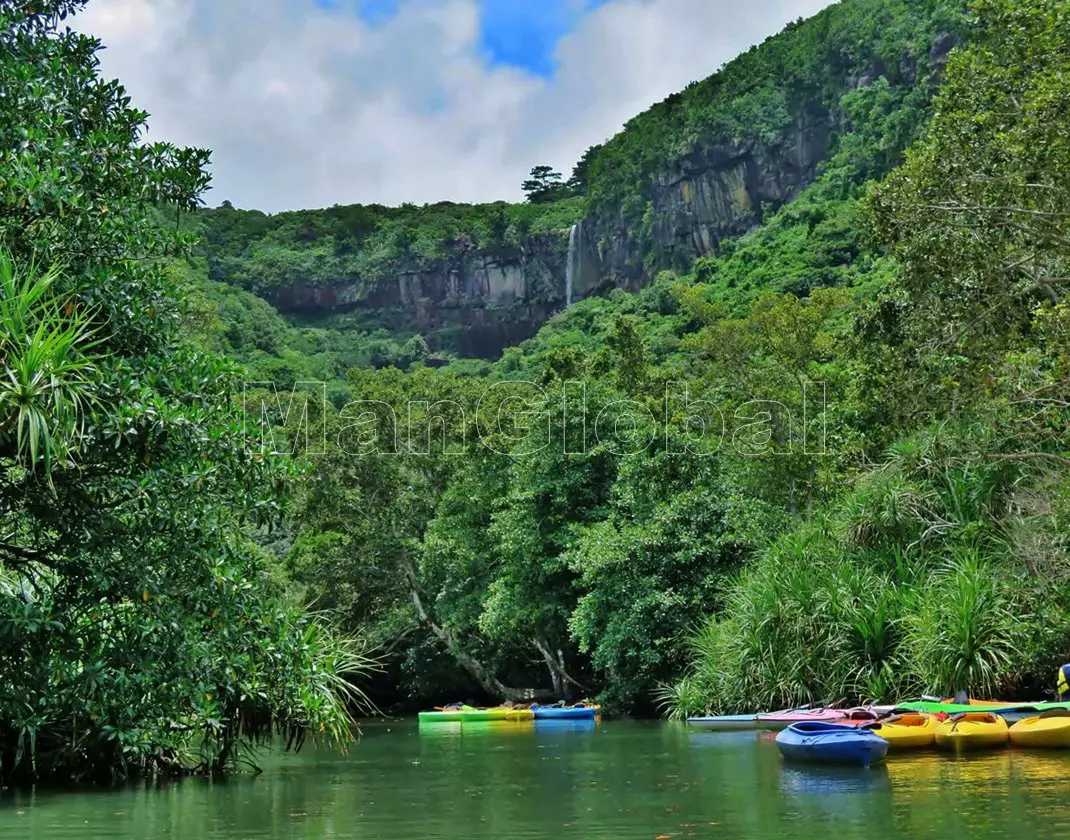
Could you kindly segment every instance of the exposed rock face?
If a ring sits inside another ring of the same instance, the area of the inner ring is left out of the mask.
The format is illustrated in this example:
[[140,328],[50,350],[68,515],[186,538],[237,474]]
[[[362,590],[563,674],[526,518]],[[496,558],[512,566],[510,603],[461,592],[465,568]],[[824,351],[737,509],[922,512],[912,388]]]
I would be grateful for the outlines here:
[[483,304],[508,304],[552,293],[553,277],[563,276],[568,246],[563,237],[545,236],[528,241],[523,248],[504,248],[491,252],[478,252],[416,268],[403,267],[368,281],[341,283],[324,288],[311,288],[298,283],[269,292],[275,304],[284,311],[318,310],[324,309],[414,307],[424,300],[441,306]]
[[656,177],[648,209],[649,223],[637,231],[620,213],[590,220],[591,235],[597,237],[603,279],[631,289],[643,285],[651,268],[642,261],[644,235],[662,257],[657,267],[685,267],[697,257],[713,253],[722,240],[747,233],[760,222],[764,209],[788,203],[816,178],[818,165],[827,157],[834,124],[826,115],[825,120],[810,120],[800,125],[790,146],[773,152],[757,140],[701,147],[678,159]]
[[[652,203],[653,221],[650,233],[664,266],[686,266],[696,257],[712,254],[723,240],[744,234],[760,224],[763,211],[791,201],[816,178],[817,167],[827,156],[832,126],[826,121],[813,123],[798,129],[793,146],[775,152],[767,149],[757,140],[700,148],[681,158],[656,178]],[[605,269],[624,280],[626,287],[642,285],[647,267],[636,260],[636,243],[629,243],[628,247],[609,247]],[[611,241],[628,238],[625,229],[618,228],[610,233]]]
[[934,88],[942,80],[951,51],[960,44],[960,40],[954,33],[944,32],[935,37],[929,56],[930,63],[933,70],[932,81]]
[[[406,267],[374,278],[314,288],[298,283],[266,293],[273,304],[283,312],[319,313],[357,309],[374,310],[380,323],[398,330],[416,330],[427,333],[455,326],[461,332],[451,340],[454,347],[469,355],[495,357],[505,347],[529,338],[555,311],[564,308],[566,267],[568,258],[568,231],[527,237],[521,245],[467,253],[463,256],[418,267]],[[585,295],[596,285],[599,274],[592,261],[593,248],[586,246],[577,291]]]

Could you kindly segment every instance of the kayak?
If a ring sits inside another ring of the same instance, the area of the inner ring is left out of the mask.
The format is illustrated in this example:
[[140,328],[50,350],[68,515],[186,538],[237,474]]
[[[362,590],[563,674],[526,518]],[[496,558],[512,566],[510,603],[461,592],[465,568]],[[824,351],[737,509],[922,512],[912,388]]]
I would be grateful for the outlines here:
[[862,726],[880,719],[882,712],[874,708],[856,708],[843,711],[843,719],[839,722],[847,725]]
[[522,709],[505,707],[487,708],[479,708],[465,706],[458,708],[450,708],[433,711],[420,711],[418,717],[419,722],[451,722],[498,721],[515,721],[532,720],[535,716],[531,709]]
[[759,713],[754,716],[758,728],[777,731],[785,729],[793,724],[814,722],[832,723],[843,719],[843,710],[818,708],[816,709],[799,709],[768,713]]
[[1009,738],[1014,745],[1025,747],[1062,748],[1070,748],[1070,712],[1054,711],[1016,722],[1009,728]]
[[952,714],[971,712],[986,712],[997,713],[1004,710],[1030,709],[1039,711],[1048,708],[1070,708],[1070,704],[1041,702],[1026,702],[1022,703],[990,701],[972,701],[968,704],[958,704],[951,701],[919,701],[898,704],[895,708],[899,710],[906,710],[929,714],[943,713]]
[[951,715],[981,711],[997,714],[1009,722],[1015,722],[1040,715],[1048,711],[1070,711],[1070,704],[1053,702],[1013,703],[990,701],[971,701],[969,705],[943,702],[916,702],[901,704],[895,709],[930,714],[937,714],[941,713]]
[[751,730],[758,728],[758,723],[754,714],[748,715],[733,715],[692,717],[687,719],[688,725],[694,728],[712,731],[728,731]]
[[937,746],[958,751],[1003,746],[1009,739],[1007,723],[1003,718],[991,712],[971,712],[956,715],[938,724],[935,735],[935,742]]
[[776,743],[785,759],[793,761],[832,764],[842,764],[866,767],[873,763],[883,760],[889,748],[889,742],[870,731],[855,726],[817,722],[794,723],[776,735]]
[[936,719],[927,715],[917,714],[904,714],[871,724],[867,724],[863,727],[887,741],[892,749],[920,748],[933,745],[938,724]]
[[815,722],[840,724],[857,726],[876,721],[879,716],[876,711],[865,708],[841,709],[792,710],[785,712],[758,714],[755,718],[758,728],[775,731],[784,729],[793,724]]
[[594,706],[576,706],[570,707],[533,705],[532,711],[536,720],[592,720],[600,711],[600,707]]

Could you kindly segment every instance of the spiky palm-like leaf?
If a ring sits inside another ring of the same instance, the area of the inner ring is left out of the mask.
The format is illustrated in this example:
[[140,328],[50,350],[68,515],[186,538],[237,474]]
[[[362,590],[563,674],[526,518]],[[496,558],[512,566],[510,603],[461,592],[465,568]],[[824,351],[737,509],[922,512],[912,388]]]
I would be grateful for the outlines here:
[[55,463],[68,460],[76,451],[86,417],[94,401],[95,366],[89,354],[95,343],[87,314],[74,300],[57,293],[58,268],[54,267],[42,271],[32,264],[21,271],[8,256],[0,254],[0,387],[0,447],[29,470],[43,469],[49,475]]

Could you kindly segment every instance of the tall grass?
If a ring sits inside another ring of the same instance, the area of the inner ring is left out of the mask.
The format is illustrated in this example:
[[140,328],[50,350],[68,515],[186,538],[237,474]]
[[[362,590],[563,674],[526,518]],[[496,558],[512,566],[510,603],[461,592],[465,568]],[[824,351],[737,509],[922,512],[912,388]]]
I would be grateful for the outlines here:
[[686,704],[688,713],[706,709],[723,712],[785,707],[812,702],[833,702],[859,698],[880,699],[898,691],[904,673],[899,666],[902,639],[899,592],[893,583],[873,569],[858,565],[841,555],[834,542],[815,530],[802,530],[794,539],[783,542],[740,578],[728,594],[723,618],[710,620],[691,640],[693,669],[680,684],[662,694],[663,703]]
[[[1020,472],[978,455],[978,440],[945,424],[897,444],[884,467],[868,475],[826,516],[785,536],[743,573],[726,595],[724,609],[692,637],[692,667],[683,681],[662,691],[662,701],[675,710],[731,712],[785,707],[808,702],[892,701],[924,692],[949,696],[963,689],[975,697],[1007,693],[1024,684],[1043,684],[1070,642],[1070,592],[1064,581],[1036,575],[1036,563],[1018,556],[1017,544],[1002,525],[1021,482]],[[1028,526],[1042,530],[1048,552],[1068,561],[1059,532],[1059,519],[1049,504]]]
[[975,548],[961,549],[940,567],[919,594],[915,610],[908,617],[908,642],[911,652],[911,664],[917,677],[930,693],[950,696],[963,689],[973,696],[994,696],[1013,681],[1023,663],[1020,646],[1029,617],[1016,612],[1005,574]]

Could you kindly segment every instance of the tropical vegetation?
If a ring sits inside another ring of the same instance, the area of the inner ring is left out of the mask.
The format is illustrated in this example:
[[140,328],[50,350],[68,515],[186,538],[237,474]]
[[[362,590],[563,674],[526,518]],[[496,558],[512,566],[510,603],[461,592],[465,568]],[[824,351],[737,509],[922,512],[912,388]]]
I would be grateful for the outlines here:
[[172,217],[192,211],[207,184],[207,151],[141,141],[146,114],[132,108],[122,86],[98,76],[96,40],[66,29],[65,20],[85,4],[79,0],[0,3],[0,389],[0,780],[99,780],[198,770],[225,771],[251,760],[250,747],[278,734],[296,746],[309,734],[343,746],[352,737],[352,701],[361,699],[349,676],[366,672],[369,663],[353,640],[291,602],[272,576],[255,529],[267,529],[284,514],[284,488],[296,466],[255,448],[236,408],[242,376],[235,365],[190,343],[183,289],[163,263],[191,245],[187,233],[159,224],[156,207]]
[[[751,72],[778,91],[782,71],[819,97],[829,54],[816,46],[857,38],[888,70],[840,96],[843,126],[817,179],[794,202],[766,214],[761,227],[679,272],[658,272],[642,291],[582,300],[493,364],[350,371],[346,385],[358,404],[327,407],[321,430],[332,443],[299,492],[287,569],[295,584],[391,651],[394,677],[411,697],[444,698],[466,691],[513,698],[532,685],[571,697],[596,692],[615,708],[644,708],[658,698],[676,713],[776,706],[813,699],[892,699],[922,692],[1027,693],[1045,685],[1070,644],[1062,521],[1066,520],[1065,305],[1062,298],[1063,142],[1057,120],[1068,100],[1055,68],[1067,37],[1065,4],[982,2],[962,22],[955,4],[843,3],[788,31],[694,90],[735,90]],[[625,189],[623,158],[599,175],[599,157],[633,149],[638,184],[671,152],[640,128],[670,110],[663,104],[589,157],[588,208]],[[921,73],[905,85],[895,55],[922,53],[945,32],[964,32],[965,43],[940,71],[939,93]],[[696,126],[691,90],[682,113]],[[702,135],[732,140],[726,127]]]
[[[298,743],[306,731],[344,743],[358,698],[351,679],[369,666],[355,637],[377,650],[386,670],[374,693],[388,703],[596,696],[614,710],[736,711],[816,700],[890,700],[920,693],[1041,694],[1070,649],[1067,242],[1070,3],[1063,0],[843,0],[635,119],[617,136],[587,152],[565,186],[549,168],[535,167],[528,204],[345,207],[277,214],[198,206],[207,153],[139,142],[144,116],[95,72],[95,43],[58,26],[82,1],[2,4],[0,160],[0,341],[6,374],[0,389],[4,535],[0,547],[0,767],[7,778],[233,768],[247,745],[279,731]],[[535,337],[493,359],[460,359],[430,349],[425,332],[360,316],[281,315],[269,302],[281,287],[349,284],[359,299],[392,273],[557,236],[591,214],[651,228],[654,182],[697,149],[751,144],[770,167],[795,140],[797,114],[833,115],[825,160],[791,203],[754,209],[755,228],[686,265],[639,235],[642,289],[591,296],[552,316]]]

